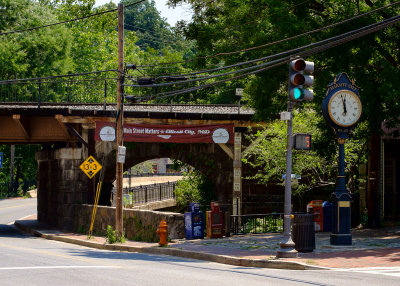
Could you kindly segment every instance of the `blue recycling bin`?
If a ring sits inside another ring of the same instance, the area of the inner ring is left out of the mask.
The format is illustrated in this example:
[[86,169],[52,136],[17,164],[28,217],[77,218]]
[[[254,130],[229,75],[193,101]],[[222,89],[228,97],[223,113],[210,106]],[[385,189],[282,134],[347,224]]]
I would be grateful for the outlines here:
[[328,202],[329,201],[324,201],[323,206],[323,231],[326,232],[331,232],[332,230],[333,217],[332,216],[333,211],[333,207],[332,203]]
[[203,214],[199,209],[199,203],[191,203],[190,206],[190,212],[186,212],[184,215],[185,221],[185,237],[187,240],[194,239],[203,239],[204,237],[204,231]]

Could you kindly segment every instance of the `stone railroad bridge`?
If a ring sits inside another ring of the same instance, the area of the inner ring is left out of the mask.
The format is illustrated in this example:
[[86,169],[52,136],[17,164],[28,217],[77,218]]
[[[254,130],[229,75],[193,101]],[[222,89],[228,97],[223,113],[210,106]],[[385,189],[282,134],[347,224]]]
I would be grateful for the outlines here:
[[[11,103],[2,103],[0,107],[0,144],[40,144],[44,147],[36,155],[38,166],[38,219],[51,225],[69,229],[75,216],[73,204],[84,204],[93,202],[95,186],[99,175],[90,180],[78,167],[90,154],[104,167],[104,177],[100,201],[100,205],[109,205],[112,186],[116,175],[115,166],[116,162],[115,143],[95,140],[96,124],[103,122],[113,125],[117,114],[116,105],[60,105],[42,104],[39,108],[37,104]],[[146,126],[167,125],[194,126],[232,124],[236,143],[175,143],[153,142],[128,142],[123,144],[127,147],[127,154],[124,166],[125,170],[137,164],[150,159],[167,157],[177,159],[198,169],[216,185],[216,196],[219,201],[231,205],[234,213],[241,214],[242,190],[247,188],[240,178],[242,174],[240,156],[244,149],[239,138],[251,127],[257,128],[259,124],[251,121],[255,111],[236,106],[208,105],[137,105],[124,105],[124,124],[145,124]]]

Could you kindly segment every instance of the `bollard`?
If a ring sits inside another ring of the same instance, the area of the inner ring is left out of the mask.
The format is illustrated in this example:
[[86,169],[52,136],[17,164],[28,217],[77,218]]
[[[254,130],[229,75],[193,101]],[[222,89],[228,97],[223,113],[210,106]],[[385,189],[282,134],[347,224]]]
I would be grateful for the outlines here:
[[167,244],[167,229],[168,227],[165,220],[161,220],[159,227],[156,232],[160,237],[159,245],[162,246],[166,246]]

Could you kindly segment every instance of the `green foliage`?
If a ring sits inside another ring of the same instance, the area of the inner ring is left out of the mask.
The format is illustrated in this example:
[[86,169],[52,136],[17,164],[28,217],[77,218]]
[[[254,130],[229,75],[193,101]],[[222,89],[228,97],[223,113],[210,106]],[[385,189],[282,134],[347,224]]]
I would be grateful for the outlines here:
[[118,237],[116,233],[116,229],[115,231],[112,226],[108,225],[107,224],[106,235],[106,241],[108,244],[112,244],[117,242],[121,243],[125,243],[126,239],[124,233],[123,233],[121,237]]
[[133,225],[133,233],[127,235],[130,240],[138,241],[151,242],[157,242],[158,240],[156,234],[156,229],[154,226],[148,225],[143,225],[141,221],[138,217],[135,216],[131,218],[124,218],[124,224],[127,225]]
[[149,160],[144,162],[143,162],[132,167],[131,170],[132,174],[137,174],[150,173],[154,173],[153,166],[153,164],[151,160]]
[[175,190],[176,200],[178,205],[182,206],[186,206],[188,202],[198,202],[202,205],[209,205],[212,200],[215,200],[215,186],[202,174],[198,170],[194,170],[184,173],[183,179],[178,181]]
[[[10,196],[24,196],[26,191],[35,188],[37,173],[37,163],[35,157],[35,153],[40,149],[40,145],[16,145],[14,154],[15,158],[14,163],[14,181],[18,183],[19,189],[15,193],[11,193]],[[0,152],[3,152],[3,168],[0,169],[0,197],[6,197],[8,193],[8,188],[10,181],[10,172],[11,162],[10,145],[0,145]]]
[[[5,79],[35,77],[66,73],[71,71],[72,63],[70,55],[72,39],[66,27],[62,25],[58,25],[50,28],[45,28],[27,32],[5,35],[1,36],[0,47],[0,79]],[[45,25],[51,23],[57,22],[57,19],[50,9],[39,4],[39,3],[26,0],[0,0],[0,7],[6,7],[0,10],[0,30],[5,32],[9,31],[26,29],[32,27]]]
[[244,223],[243,225],[243,229],[245,233],[256,233],[277,232],[283,232],[283,218],[279,218],[267,217],[263,219],[261,218],[252,219],[249,221]]
[[112,226],[108,225],[106,231],[106,239],[107,243],[112,244],[116,242],[117,241],[116,232],[113,228]]
[[135,202],[133,198],[133,193],[132,191],[129,195],[129,198],[123,197],[123,206],[126,208],[132,208]]
[[178,181],[175,190],[176,200],[177,204],[182,206],[186,206],[188,201],[191,202],[199,202],[201,198],[199,188],[199,186],[201,182],[201,177],[198,172],[194,171],[186,173],[184,173],[184,176],[182,180]]
[[[214,55],[220,53],[225,55],[196,61],[196,68],[203,68],[218,65],[225,65],[259,58],[275,54],[303,46],[387,19],[399,14],[400,7],[396,5],[377,13],[372,13],[337,26],[291,40],[269,45],[270,43],[332,24],[392,3],[388,0],[370,1],[329,0],[325,1],[307,1],[299,0],[283,1],[269,0],[239,1],[223,0],[213,1],[191,0],[168,0],[172,6],[185,2],[190,4],[194,13],[191,23],[181,23],[181,28],[188,39],[196,40],[198,56]],[[321,102],[324,96],[327,84],[340,72],[347,72],[360,88],[361,99],[364,105],[362,120],[366,125],[365,137],[374,132],[380,132],[382,122],[386,120],[391,127],[400,121],[400,106],[397,96],[400,91],[398,80],[400,73],[399,64],[400,60],[400,32],[396,24],[382,30],[306,58],[315,62],[315,81],[314,88],[315,98],[312,104],[317,113],[321,113]],[[286,64],[241,80],[248,103],[257,110],[256,119],[269,120],[275,118],[277,113],[286,109],[288,70]],[[213,100],[229,88],[229,85],[220,85],[209,90],[208,100]],[[264,47],[237,53],[228,53],[261,45]],[[331,132],[325,123],[318,125],[325,134]],[[325,148],[324,153],[335,154],[335,148]],[[232,99],[228,97],[225,103]]]
[[[267,184],[273,182],[284,182],[282,175],[286,173],[286,146],[287,140],[286,121],[276,120],[263,130],[258,131],[255,135],[249,138],[255,145],[243,158],[243,162],[253,167],[256,173],[250,178],[258,180],[260,183]],[[334,156],[327,158],[324,156],[326,152],[321,152],[313,147],[310,151],[292,150],[292,173],[302,176],[300,181],[292,184],[294,194],[301,195],[313,188],[331,184],[334,181],[337,168],[337,165],[331,162],[337,162],[338,155],[336,146]],[[302,110],[294,112],[293,127],[293,133],[310,133],[312,136],[312,146],[317,145],[322,147],[326,139],[321,131],[318,127],[318,123],[323,120],[312,108],[305,108]],[[365,140],[361,135],[365,129],[365,125],[361,124],[355,132],[353,137],[346,145],[346,154],[348,173],[352,176],[356,176],[356,170],[359,163],[365,160],[365,150],[364,146]]]

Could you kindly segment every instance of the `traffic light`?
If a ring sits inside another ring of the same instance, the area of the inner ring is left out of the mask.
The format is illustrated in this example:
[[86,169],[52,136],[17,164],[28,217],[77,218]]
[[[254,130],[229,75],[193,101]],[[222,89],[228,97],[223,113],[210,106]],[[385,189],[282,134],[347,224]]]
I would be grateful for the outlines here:
[[314,70],[314,63],[306,61],[301,58],[297,58],[290,62],[289,71],[289,98],[294,101],[301,101],[306,100],[311,101],[313,98],[313,90],[305,88],[303,87],[311,87],[314,81],[314,77],[303,73],[308,73],[312,74]]

